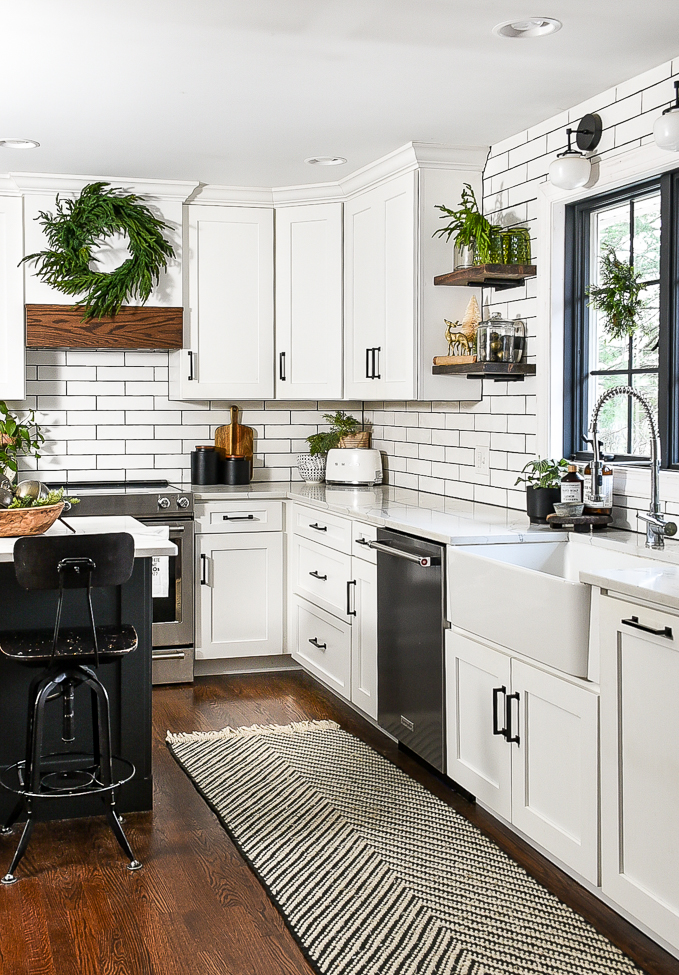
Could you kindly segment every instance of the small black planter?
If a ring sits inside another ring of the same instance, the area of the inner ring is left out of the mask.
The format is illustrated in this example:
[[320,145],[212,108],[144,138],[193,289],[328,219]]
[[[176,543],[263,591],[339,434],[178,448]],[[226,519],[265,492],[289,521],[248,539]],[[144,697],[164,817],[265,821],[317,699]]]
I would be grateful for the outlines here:
[[554,513],[553,504],[560,502],[560,488],[543,488],[527,487],[526,492],[526,508],[531,524],[542,524],[546,523],[547,515]]

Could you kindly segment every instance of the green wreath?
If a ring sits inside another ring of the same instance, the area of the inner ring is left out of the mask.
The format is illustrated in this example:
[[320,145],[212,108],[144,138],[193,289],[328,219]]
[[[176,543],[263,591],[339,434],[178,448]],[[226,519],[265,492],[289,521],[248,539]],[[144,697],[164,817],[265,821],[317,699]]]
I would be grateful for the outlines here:
[[[170,229],[167,224],[155,217],[139,195],[109,188],[109,182],[95,182],[84,187],[77,199],[61,199],[57,194],[55,214],[41,211],[37,218],[45,232],[50,248],[25,257],[22,262],[36,262],[36,274],[43,281],[65,294],[83,297],[75,303],[85,307],[84,320],[116,315],[124,303],[134,298],[144,305],[158,279],[161,271],[167,269],[168,259],[174,257],[174,249],[161,232]],[[119,268],[107,273],[91,269],[93,247],[117,233],[126,234],[131,255]]]

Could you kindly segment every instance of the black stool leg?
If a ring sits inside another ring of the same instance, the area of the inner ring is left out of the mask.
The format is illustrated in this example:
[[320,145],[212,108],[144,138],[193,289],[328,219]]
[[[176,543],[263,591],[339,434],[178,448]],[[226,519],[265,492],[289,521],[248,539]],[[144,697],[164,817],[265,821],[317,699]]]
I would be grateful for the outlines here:
[[0,828],[0,835],[7,835],[13,833],[13,827],[24,808],[24,801],[22,797],[16,804],[2,828]]
[[25,854],[35,823],[32,814],[31,800],[27,800],[27,818],[21,838],[8,871],[6,875],[0,881],[4,885],[10,885],[16,883],[18,879],[15,875],[15,870]]
[[[99,754],[100,774],[104,785],[110,785],[112,781],[112,767],[110,741],[110,723],[108,695],[104,687],[92,672],[88,668],[86,682],[91,690],[93,697],[93,716],[94,744],[95,755]],[[123,851],[129,859],[128,869],[134,871],[142,868],[142,863],[136,859],[123,830],[115,810],[116,798],[112,789],[104,799],[107,819],[114,835]]]

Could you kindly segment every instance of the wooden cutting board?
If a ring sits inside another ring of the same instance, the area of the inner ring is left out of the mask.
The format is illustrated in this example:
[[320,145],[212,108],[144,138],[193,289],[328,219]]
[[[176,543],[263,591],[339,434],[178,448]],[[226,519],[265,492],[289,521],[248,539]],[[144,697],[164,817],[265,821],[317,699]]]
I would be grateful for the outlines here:
[[232,405],[230,409],[231,415],[231,423],[217,427],[215,434],[215,448],[221,456],[232,456],[247,457],[250,461],[250,471],[252,477],[253,469],[253,449],[254,433],[253,429],[238,422],[239,407]]

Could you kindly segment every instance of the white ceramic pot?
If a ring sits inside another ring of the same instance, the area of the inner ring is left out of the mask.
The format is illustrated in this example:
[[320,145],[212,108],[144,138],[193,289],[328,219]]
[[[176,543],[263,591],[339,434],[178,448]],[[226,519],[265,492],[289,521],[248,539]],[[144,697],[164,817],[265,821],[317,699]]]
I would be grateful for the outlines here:
[[325,476],[326,462],[326,455],[305,453],[298,455],[297,460],[298,470],[303,480],[308,483],[318,483],[323,481]]

